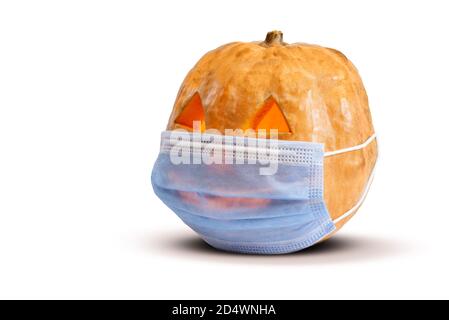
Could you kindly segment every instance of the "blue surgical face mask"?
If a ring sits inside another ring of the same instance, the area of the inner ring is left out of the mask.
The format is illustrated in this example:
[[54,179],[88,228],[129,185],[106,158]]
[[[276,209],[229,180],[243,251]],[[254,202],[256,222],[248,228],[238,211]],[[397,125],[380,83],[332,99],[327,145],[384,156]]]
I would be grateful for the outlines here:
[[287,141],[207,134],[195,134],[183,132],[167,131],[162,134],[161,151],[152,172],[152,185],[158,197],[209,244],[219,249],[236,252],[258,254],[279,254],[297,251],[313,245],[335,230],[335,226],[326,208],[323,197],[323,160],[325,156],[360,149],[373,140],[374,136],[360,146],[325,154],[323,144],[306,142]]

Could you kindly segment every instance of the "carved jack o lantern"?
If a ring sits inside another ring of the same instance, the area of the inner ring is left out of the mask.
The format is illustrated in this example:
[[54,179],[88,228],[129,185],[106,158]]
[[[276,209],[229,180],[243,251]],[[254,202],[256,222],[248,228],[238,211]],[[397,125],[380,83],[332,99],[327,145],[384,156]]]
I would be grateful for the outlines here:
[[[341,149],[361,144],[374,134],[366,92],[356,69],[352,63],[339,51],[319,46],[300,43],[286,44],[280,31],[269,32],[264,42],[235,42],[220,47],[203,56],[186,77],[179,91],[166,129],[173,130],[178,128],[192,129],[192,121],[200,121],[202,130],[213,127],[223,133],[225,129],[279,129],[279,139],[324,143],[326,152]],[[337,231],[355,214],[355,210],[343,218],[340,217],[352,208],[358,209],[357,204],[361,198],[377,159],[377,145],[374,141],[362,149],[325,158],[324,169],[324,196],[326,205],[331,217],[336,223]],[[195,202],[195,197],[191,194],[184,194],[185,201]],[[237,205],[241,199],[231,199],[232,205]],[[228,205],[220,201],[217,206]]]

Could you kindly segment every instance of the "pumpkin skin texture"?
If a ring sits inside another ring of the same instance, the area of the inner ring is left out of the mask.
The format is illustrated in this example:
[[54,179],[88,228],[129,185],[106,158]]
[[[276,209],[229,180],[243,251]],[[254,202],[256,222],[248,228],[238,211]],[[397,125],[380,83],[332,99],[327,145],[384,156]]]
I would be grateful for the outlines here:
[[[268,34],[264,42],[235,42],[227,44],[205,54],[187,75],[179,91],[166,130],[186,128],[185,124],[180,124],[175,120],[183,118],[182,112],[192,99],[200,97],[203,109],[202,119],[198,119],[206,129],[215,129],[224,134],[224,129],[257,129],[257,123],[276,126],[276,120],[260,120],[262,111],[270,103],[278,105],[287,123],[279,124],[279,139],[324,143],[326,152],[351,147],[365,142],[374,132],[366,93],[361,79],[354,65],[339,51],[315,45],[300,43],[288,44],[283,41],[282,32],[274,31]],[[377,158],[377,144],[375,140],[363,149],[327,157],[324,161],[324,199],[331,218],[335,220],[355,206],[362,196]],[[336,223],[337,231],[353,216],[355,212]],[[268,114],[275,114],[269,110]]]

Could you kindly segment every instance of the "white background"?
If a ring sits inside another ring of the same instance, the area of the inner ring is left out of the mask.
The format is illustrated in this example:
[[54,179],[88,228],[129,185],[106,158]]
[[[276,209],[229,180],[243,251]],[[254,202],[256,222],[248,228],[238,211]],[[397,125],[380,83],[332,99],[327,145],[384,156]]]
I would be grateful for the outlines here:
[[[448,10],[446,1],[248,1],[109,1],[2,1],[0,5],[0,298],[7,298],[293,298],[449,298],[448,180],[449,84]],[[359,69],[369,95],[374,124],[378,132],[381,155],[371,192],[358,214],[333,240],[307,251],[285,256],[261,257],[226,254],[208,248],[153,194],[149,177],[158,152],[160,131],[164,129],[179,87],[186,73],[205,52],[227,42],[263,40],[267,31],[281,29],[287,42],[309,42],[336,48],[344,52]]]

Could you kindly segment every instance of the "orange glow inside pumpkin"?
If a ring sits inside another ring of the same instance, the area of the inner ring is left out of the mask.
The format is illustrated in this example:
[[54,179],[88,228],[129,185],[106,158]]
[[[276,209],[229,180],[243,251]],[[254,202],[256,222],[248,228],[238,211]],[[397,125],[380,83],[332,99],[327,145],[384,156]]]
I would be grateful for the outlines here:
[[253,121],[253,129],[257,131],[257,130],[264,129],[268,133],[272,129],[277,129],[279,133],[291,133],[289,126],[285,117],[282,111],[277,103],[273,97],[269,97],[271,98],[267,99],[260,111],[258,112]]
[[[286,119],[276,100],[272,96],[265,101],[265,103],[252,121],[250,126],[242,129],[266,130],[267,136],[269,136],[270,130],[276,129],[281,134],[292,133]],[[176,124],[188,130],[193,130],[193,125],[194,121],[200,122],[202,132],[206,130],[205,115],[204,109],[201,98],[197,91],[192,97],[178,116],[175,121]],[[230,128],[234,130],[239,128]]]
[[193,122],[198,120],[201,124],[201,131],[204,131],[206,127],[205,124],[205,117],[203,105],[199,94],[197,91],[184,108],[178,117],[176,118],[175,123],[189,130],[193,130]]
[[182,199],[187,203],[195,205],[199,205],[207,203],[208,208],[211,210],[220,210],[232,208],[240,208],[244,207],[248,209],[254,209],[263,207],[268,205],[271,201],[271,199],[246,198],[240,197],[229,197],[225,198],[209,196],[205,197],[204,195],[201,196],[196,193],[183,191],[178,191]]

